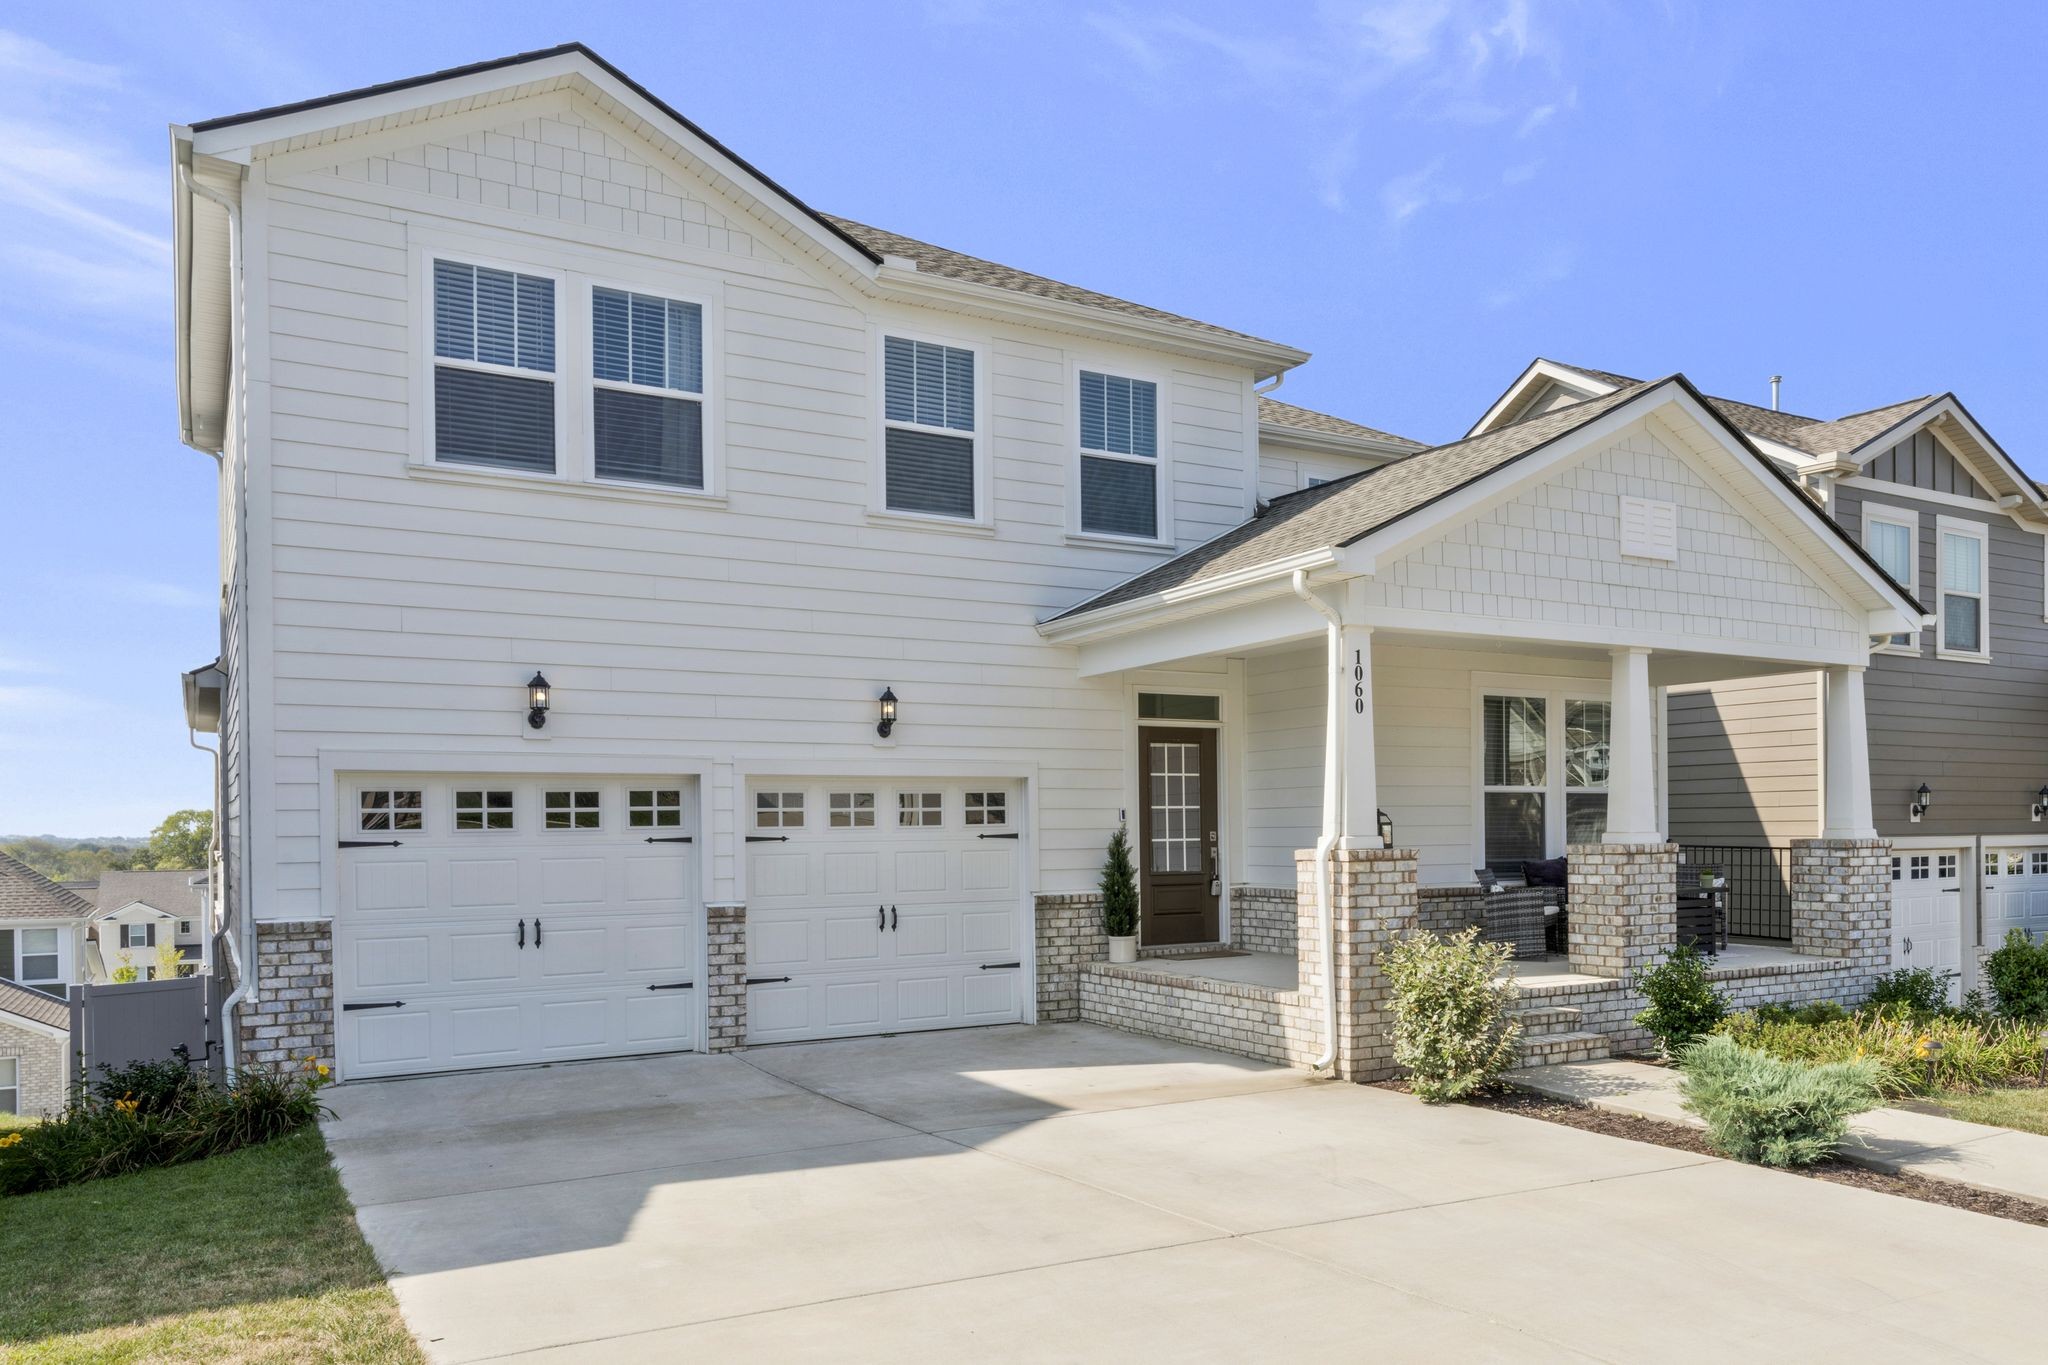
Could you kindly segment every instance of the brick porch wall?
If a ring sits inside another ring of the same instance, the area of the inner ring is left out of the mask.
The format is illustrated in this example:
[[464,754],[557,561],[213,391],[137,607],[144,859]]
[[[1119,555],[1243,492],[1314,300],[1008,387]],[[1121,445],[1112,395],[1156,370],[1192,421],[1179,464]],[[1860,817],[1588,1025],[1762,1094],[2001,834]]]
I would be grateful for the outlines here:
[[[1335,923],[1336,969],[1336,1051],[1332,1070],[1339,1079],[1369,1081],[1393,1076],[1390,990],[1380,970],[1379,955],[1389,944],[1417,928],[1417,854],[1410,849],[1337,849],[1330,853],[1331,910]],[[1321,944],[1316,905],[1315,858],[1312,849],[1297,852],[1299,946],[1297,952],[1299,993],[1320,1020],[1324,991]]]
[[1792,948],[1802,954],[1843,960],[1873,976],[1890,969],[1892,890],[1889,873],[1890,843],[1885,840],[1802,839],[1791,842]]
[[240,1006],[240,1062],[289,1064],[310,1056],[331,1067],[335,1061],[332,923],[324,921],[257,923],[255,976],[259,1000]]
[[65,1107],[69,1085],[69,1038],[53,1038],[33,1029],[17,1027],[0,1018],[0,1058],[15,1058],[19,1093],[17,1112],[25,1116],[53,1115]]
[[1585,844],[1568,846],[1569,910],[1569,957],[1574,971],[1595,976],[1626,978],[1670,952],[1676,945],[1676,876],[1678,845],[1670,843],[1631,845]]
[[1097,892],[1078,893],[1043,893],[1034,898],[1037,975],[1037,1020],[1041,1023],[1071,1022],[1082,1018],[1082,969],[1086,964],[1102,962],[1107,956],[1107,938],[1102,929],[1102,896]]
[[1298,891],[1290,887],[1234,886],[1231,891],[1231,946],[1244,951],[1293,954],[1298,946]]

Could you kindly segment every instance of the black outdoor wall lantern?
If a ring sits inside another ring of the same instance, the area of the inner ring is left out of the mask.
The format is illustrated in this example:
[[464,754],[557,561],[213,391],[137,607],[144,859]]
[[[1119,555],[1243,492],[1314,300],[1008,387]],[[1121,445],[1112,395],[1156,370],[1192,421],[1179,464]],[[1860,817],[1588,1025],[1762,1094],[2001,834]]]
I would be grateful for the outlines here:
[[2031,819],[2035,822],[2041,822],[2048,813],[2048,784],[2044,784],[2037,793],[2035,801],[2031,808]]
[[1378,831],[1382,841],[1382,848],[1393,848],[1393,823],[1390,816],[1383,810],[1378,810],[1377,815]]
[[527,684],[529,705],[528,722],[533,729],[540,729],[545,725],[547,712],[550,706],[550,686],[544,675],[537,671]]
[[1909,806],[1909,820],[1918,823],[1931,805],[1933,793],[1927,784],[1923,782],[1918,786],[1914,800]]
[[877,732],[880,737],[887,738],[891,735],[897,716],[898,700],[892,688],[885,688],[879,699],[880,718],[877,727]]

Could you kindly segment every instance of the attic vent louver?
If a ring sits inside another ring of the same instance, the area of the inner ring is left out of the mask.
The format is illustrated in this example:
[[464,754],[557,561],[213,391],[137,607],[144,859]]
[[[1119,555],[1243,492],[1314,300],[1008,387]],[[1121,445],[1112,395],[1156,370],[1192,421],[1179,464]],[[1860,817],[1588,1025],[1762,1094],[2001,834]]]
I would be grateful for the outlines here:
[[1621,553],[1626,556],[1673,561],[1677,558],[1676,508],[1674,503],[1624,496],[1620,499]]

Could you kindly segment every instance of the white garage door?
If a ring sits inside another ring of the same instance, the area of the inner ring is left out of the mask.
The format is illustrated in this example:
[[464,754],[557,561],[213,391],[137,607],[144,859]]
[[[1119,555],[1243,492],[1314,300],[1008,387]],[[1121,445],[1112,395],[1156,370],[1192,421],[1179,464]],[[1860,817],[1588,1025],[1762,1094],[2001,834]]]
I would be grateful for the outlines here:
[[672,778],[391,777],[346,778],[341,787],[340,908],[334,932],[341,1076],[355,1078],[696,1048],[699,1040],[701,927],[695,869],[696,799],[691,784]]
[[[1893,903],[1893,968],[1930,968],[1960,974],[1961,962],[1960,870],[1963,850],[1908,851],[1892,857]],[[1951,995],[1957,992],[1957,981],[1951,981]]]
[[776,780],[756,784],[748,795],[748,1039],[766,1042],[1013,1022],[1023,1018],[1019,791],[1014,784],[990,781]]
[[1990,848],[1984,853],[1984,943],[1994,947],[2001,945],[2010,929],[2018,928],[2037,939],[2048,933],[2048,848]]

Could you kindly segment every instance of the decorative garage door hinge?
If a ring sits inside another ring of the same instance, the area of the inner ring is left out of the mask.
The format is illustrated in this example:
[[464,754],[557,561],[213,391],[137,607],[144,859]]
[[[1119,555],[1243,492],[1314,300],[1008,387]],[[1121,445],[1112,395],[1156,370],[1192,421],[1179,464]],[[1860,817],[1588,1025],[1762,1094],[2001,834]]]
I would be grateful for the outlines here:
[[395,839],[387,841],[349,840],[338,840],[338,847],[343,849],[369,847],[401,847],[403,842]]
[[768,842],[789,842],[789,835],[769,836],[750,835],[745,837],[745,842],[749,843]]
[[362,1010],[393,1008],[402,1008],[405,1002],[401,1000],[390,1000],[392,1001],[347,1003],[342,1006],[343,1012],[350,1012]]
[[979,839],[1017,840],[1020,836],[1019,832],[1005,832],[1003,833],[983,833],[975,836]]
[[682,981],[670,983],[649,984],[646,989],[652,991],[694,989],[694,981]]
[[651,843],[678,843],[687,844],[693,842],[693,836],[648,836],[644,842]]
[[788,976],[778,976],[774,977],[749,977],[744,980],[746,985],[777,983],[787,983],[792,979]]
[[1012,969],[1021,967],[1021,961],[1013,961],[1009,962],[989,963],[980,964],[980,970],[1007,969]]

